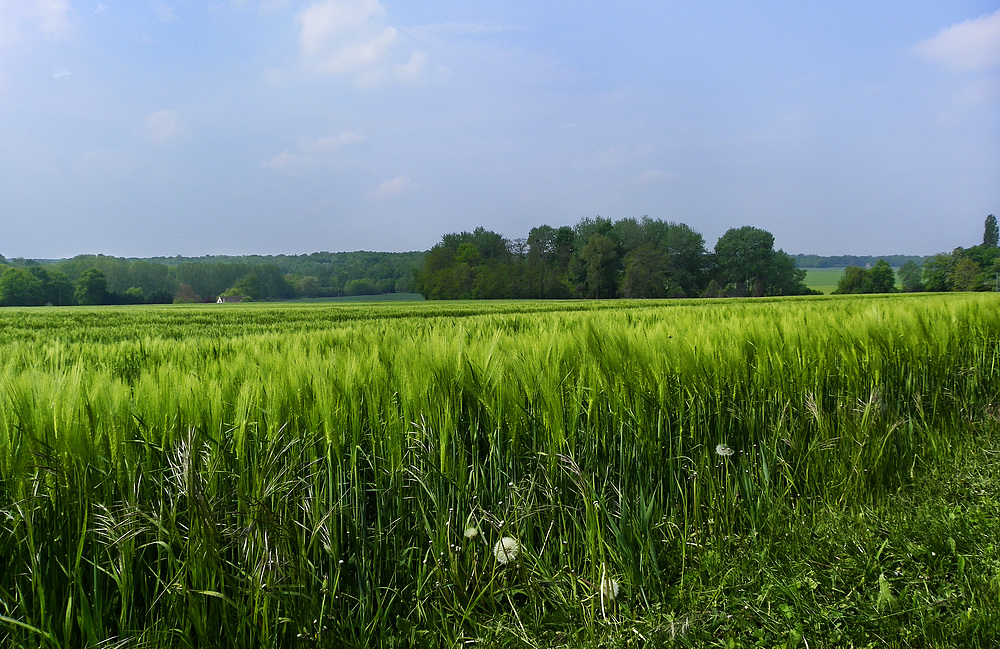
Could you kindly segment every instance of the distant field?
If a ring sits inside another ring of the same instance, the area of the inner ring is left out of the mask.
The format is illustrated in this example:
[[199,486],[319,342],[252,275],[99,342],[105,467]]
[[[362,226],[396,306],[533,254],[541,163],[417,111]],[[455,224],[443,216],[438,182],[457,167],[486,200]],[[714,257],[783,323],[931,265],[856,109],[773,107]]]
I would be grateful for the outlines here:
[[815,290],[819,290],[826,294],[831,294],[837,285],[844,272],[844,267],[830,267],[826,268],[806,268],[807,273],[805,282],[808,287]]
[[[843,275],[845,267],[828,267],[824,268],[804,268],[807,272],[805,283],[810,288],[821,291],[825,294],[830,294],[835,290],[840,279]],[[901,287],[898,276],[896,284],[897,288]],[[894,272],[898,272],[898,268],[894,268]]]

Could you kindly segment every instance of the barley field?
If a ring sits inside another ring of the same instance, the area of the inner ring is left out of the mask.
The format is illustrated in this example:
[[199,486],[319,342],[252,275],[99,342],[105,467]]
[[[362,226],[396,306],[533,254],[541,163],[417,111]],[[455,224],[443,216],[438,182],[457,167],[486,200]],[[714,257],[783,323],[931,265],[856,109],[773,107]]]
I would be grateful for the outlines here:
[[992,293],[747,300],[245,305],[5,309],[0,312],[0,647],[683,647],[991,646],[1000,632],[998,421],[1000,417],[1000,298]]

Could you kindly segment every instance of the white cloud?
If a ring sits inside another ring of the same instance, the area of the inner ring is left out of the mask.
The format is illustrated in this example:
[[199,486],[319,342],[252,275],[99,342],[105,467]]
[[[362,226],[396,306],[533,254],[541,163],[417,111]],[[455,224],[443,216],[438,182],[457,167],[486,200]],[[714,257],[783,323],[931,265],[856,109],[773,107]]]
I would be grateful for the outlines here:
[[956,72],[973,72],[988,71],[1000,68],[1000,9],[993,13],[952,25],[914,47],[916,53],[927,60]]
[[176,110],[159,110],[148,115],[145,121],[144,134],[151,143],[158,145],[172,145],[180,143],[188,139],[189,135],[184,120]]
[[386,198],[415,190],[419,188],[419,184],[404,175],[400,175],[393,179],[382,182],[374,191],[375,198]]
[[311,166],[332,160],[334,155],[346,147],[364,142],[366,138],[361,132],[346,130],[335,136],[326,136],[313,139],[303,138],[299,140],[296,150],[287,149],[262,164],[266,167],[279,171],[293,172]]
[[[413,52],[408,56],[393,56],[400,47],[400,34],[396,28],[385,23],[386,11],[378,0],[320,0],[303,9],[296,18],[300,26],[300,44],[303,57],[309,67],[326,74],[351,76],[361,84],[371,84],[387,80],[412,80],[419,76],[424,64],[424,56],[418,52]],[[399,63],[403,58],[407,59],[405,63]]]
[[173,7],[161,2],[153,1],[151,5],[154,14],[159,21],[166,23],[176,20],[176,16]]
[[28,39],[33,35],[40,35],[51,40],[60,40],[69,36],[75,29],[73,12],[68,0],[0,0],[0,44]]
[[363,0],[356,2],[345,0],[324,0],[315,3],[300,12],[299,19],[301,26],[300,41],[306,53],[310,55],[322,54],[344,36],[351,37],[359,30],[364,28],[375,20],[385,15],[385,10],[377,0]]

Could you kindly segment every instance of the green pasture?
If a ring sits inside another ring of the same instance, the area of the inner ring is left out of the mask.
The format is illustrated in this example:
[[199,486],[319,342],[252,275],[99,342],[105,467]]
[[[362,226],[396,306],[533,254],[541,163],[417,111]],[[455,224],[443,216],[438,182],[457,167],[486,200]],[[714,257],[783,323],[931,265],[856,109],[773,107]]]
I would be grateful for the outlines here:
[[0,309],[0,647],[991,647],[1000,633],[1000,447],[1000,299],[994,293],[669,301],[465,302],[204,305]]
[[821,291],[825,294],[830,295],[836,287],[844,272],[844,267],[828,267],[826,268],[806,268],[806,273],[805,283],[808,288]]
[[[804,268],[807,272],[805,280],[805,284],[809,288],[820,291],[824,294],[829,295],[837,288],[838,283],[844,274],[845,267],[825,267],[823,268]],[[901,286],[897,276],[897,288]],[[893,270],[898,272],[898,268]]]

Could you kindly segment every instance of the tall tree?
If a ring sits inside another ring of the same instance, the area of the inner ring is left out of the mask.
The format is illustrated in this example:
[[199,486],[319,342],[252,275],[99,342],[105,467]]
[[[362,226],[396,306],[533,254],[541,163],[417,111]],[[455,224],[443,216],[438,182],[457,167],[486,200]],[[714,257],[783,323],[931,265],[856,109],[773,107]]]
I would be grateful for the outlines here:
[[923,265],[923,277],[926,290],[932,292],[941,292],[952,290],[951,279],[951,272],[954,265],[954,255],[940,253],[926,260]]
[[887,261],[880,259],[869,271],[869,276],[871,280],[874,293],[889,293],[895,291],[895,273]]
[[731,283],[745,287],[745,292],[756,296],[765,295],[768,288],[765,283],[774,254],[774,236],[767,231],[750,226],[745,226],[738,228],[732,228],[722,235],[715,245],[716,259],[725,281],[722,283]]
[[984,289],[984,280],[981,265],[975,261],[969,258],[961,258],[956,261],[950,275],[952,289],[956,291],[979,291]]
[[0,275],[0,306],[34,306],[44,304],[44,283],[27,269],[22,268],[6,267]]
[[586,274],[585,284],[587,297],[594,298],[609,298],[614,296],[617,288],[617,274],[618,248],[612,239],[602,233],[594,233],[589,238],[580,255],[581,260],[585,266]]
[[107,303],[108,299],[108,283],[103,272],[95,268],[91,268],[84,271],[76,281],[75,297],[78,303],[82,305],[94,305]]
[[922,279],[922,272],[920,266],[910,259],[901,266],[898,273],[902,284],[902,290],[905,292],[919,292],[924,290]]
[[622,296],[628,298],[660,298],[666,296],[667,280],[665,270],[665,259],[662,250],[658,249],[647,243],[639,246],[627,254],[625,258],[625,267],[621,290]]
[[984,247],[997,247],[1000,242],[1000,228],[998,228],[997,218],[992,213],[986,217],[983,244]]
[[846,267],[843,274],[839,280],[837,286],[833,291],[834,294],[856,294],[873,293],[871,279],[865,268],[851,265]]

